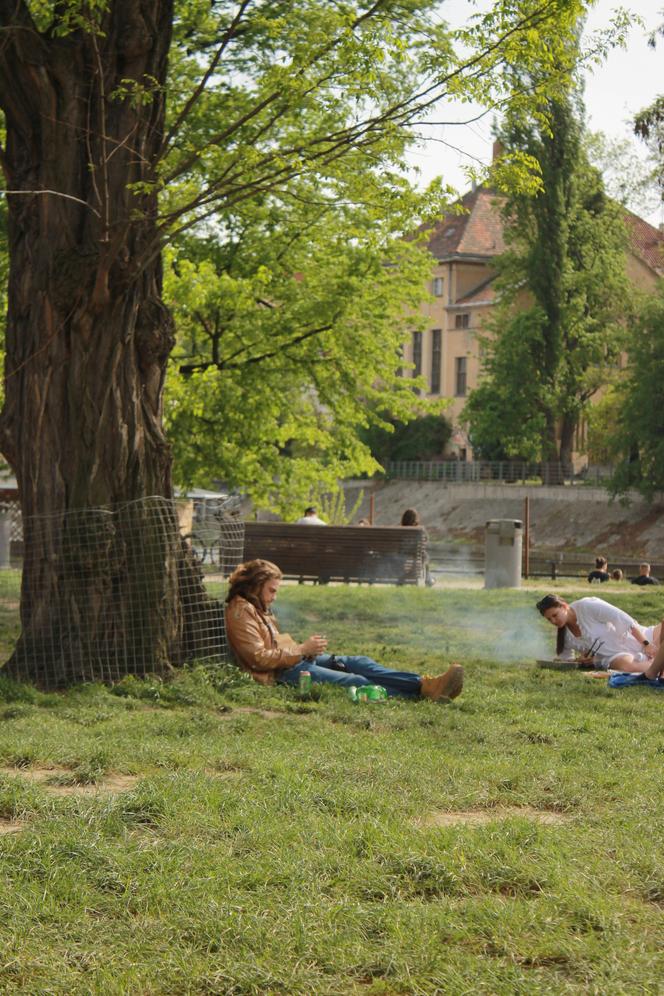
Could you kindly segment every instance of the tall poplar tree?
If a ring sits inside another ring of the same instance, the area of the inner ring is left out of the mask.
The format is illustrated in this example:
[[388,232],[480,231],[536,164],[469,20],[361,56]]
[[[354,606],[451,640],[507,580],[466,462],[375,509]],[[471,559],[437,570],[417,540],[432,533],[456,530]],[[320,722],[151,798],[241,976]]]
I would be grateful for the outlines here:
[[629,307],[629,286],[625,271],[626,228],[620,207],[606,197],[599,172],[590,166],[583,147],[582,109],[570,93],[549,99],[546,118],[510,120],[500,138],[507,151],[517,149],[528,153],[538,163],[542,187],[534,196],[518,194],[508,197],[502,206],[508,252],[498,261],[499,275],[496,285],[500,301],[485,344],[484,375],[465,408],[474,446],[488,455],[513,456],[571,466],[575,433],[594,395],[612,379],[624,340],[624,323]]

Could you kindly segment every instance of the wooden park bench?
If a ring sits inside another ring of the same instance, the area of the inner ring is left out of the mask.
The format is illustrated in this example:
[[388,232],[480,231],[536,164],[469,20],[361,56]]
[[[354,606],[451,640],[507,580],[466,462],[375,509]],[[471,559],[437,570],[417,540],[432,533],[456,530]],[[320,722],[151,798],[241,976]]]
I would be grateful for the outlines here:
[[356,582],[378,582],[400,584],[418,584],[424,582],[424,529],[416,527],[307,526],[274,522],[247,522],[245,528],[244,561],[259,558],[271,561],[281,569],[285,577],[324,583],[331,581]]

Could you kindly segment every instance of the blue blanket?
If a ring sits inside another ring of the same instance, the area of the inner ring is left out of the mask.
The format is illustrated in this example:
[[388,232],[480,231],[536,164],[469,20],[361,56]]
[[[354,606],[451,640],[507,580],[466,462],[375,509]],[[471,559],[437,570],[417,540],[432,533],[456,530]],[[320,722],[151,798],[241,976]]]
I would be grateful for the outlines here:
[[616,688],[621,688],[635,686],[649,686],[655,689],[659,689],[664,690],[664,680],[660,678],[651,679],[647,678],[643,674],[627,673],[620,673],[610,676],[608,683],[609,687]]

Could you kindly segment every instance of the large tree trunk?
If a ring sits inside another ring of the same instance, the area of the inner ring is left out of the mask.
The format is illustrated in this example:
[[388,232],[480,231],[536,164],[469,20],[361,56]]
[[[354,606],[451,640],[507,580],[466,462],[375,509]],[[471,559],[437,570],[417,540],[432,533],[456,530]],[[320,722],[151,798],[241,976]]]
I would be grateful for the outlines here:
[[573,464],[574,442],[578,421],[576,417],[568,414],[562,417],[560,428],[560,460],[563,476],[568,477],[573,476]]
[[[128,671],[163,671],[184,657],[187,626],[182,601],[184,563],[172,503],[161,503],[158,512],[139,504],[110,517],[90,512],[80,522],[74,510],[115,509],[148,495],[171,497],[170,452],[162,430],[162,391],[167,359],[174,340],[171,318],[163,303],[154,182],[164,123],[163,89],[172,23],[172,0],[112,0],[96,31],[38,33],[20,0],[0,0],[4,31],[0,57],[0,101],[7,121],[5,172],[8,194],[10,266],[4,409],[0,421],[0,445],[18,478],[24,522],[24,571],[21,604],[22,636],[10,666],[12,674],[51,685],[84,678],[113,678],[120,647],[130,641]],[[47,657],[59,646],[53,681],[46,675]],[[131,536],[141,535],[143,562],[137,555]],[[150,100],[140,98],[135,88],[154,88]],[[126,623],[139,612],[144,625],[140,627]]]

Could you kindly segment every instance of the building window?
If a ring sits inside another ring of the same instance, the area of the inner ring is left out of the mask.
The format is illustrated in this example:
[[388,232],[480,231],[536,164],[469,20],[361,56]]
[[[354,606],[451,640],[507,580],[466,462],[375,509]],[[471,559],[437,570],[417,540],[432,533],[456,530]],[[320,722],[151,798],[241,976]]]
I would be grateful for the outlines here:
[[455,396],[462,397],[466,396],[467,380],[467,357],[455,357]]
[[469,326],[469,321],[470,317],[469,313],[457,313],[455,316],[455,329],[467,329]]
[[414,331],[412,334],[412,357],[414,369],[413,370],[413,377],[417,377],[421,375],[422,371],[422,332],[418,331]]
[[441,384],[441,353],[442,333],[442,329],[433,329],[431,343],[431,393],[436,394],[440,394]]
[[433,295],[439,297],[443,296],[444,284],[443,277],[434,277],[432,283],[432,291]]

